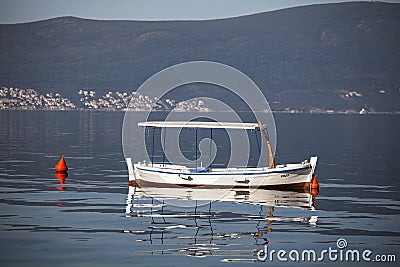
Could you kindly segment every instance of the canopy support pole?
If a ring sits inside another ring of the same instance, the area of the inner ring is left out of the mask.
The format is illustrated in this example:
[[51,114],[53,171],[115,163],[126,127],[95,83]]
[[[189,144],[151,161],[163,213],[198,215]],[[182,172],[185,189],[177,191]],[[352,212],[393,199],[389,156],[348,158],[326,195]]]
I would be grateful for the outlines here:
[[210,168],[212,168],[212,157],[211,159],[212,155],[212,143],[213,141],[212,128],[210,128],[210,156],[209,154],[210,162]]
[[166,128],[164,128],[164,130],[160,133],[164,132],[163,139],[162,149],[163,149],[163,158],[162,163],[164,167],[165,165],[165,153],[164,151],[166,151],[165,146],[165,140],[166,132]]
[[152,127],[152,156],[151,160],[152,166],[153,168],[154,160],[154,149],[155,135],[155,131],[156,127]]
[[198,128],[196,128],[195,131],[196,145],[195,149],[196,157],[195,155],[196,169],[195,167],[197,173],[197,165],[198,149]]
[[258,149],[258,151],[260,155],[261,158],[261,149],[258,137],[257,132],[258,131],[254,130],[255,135]]

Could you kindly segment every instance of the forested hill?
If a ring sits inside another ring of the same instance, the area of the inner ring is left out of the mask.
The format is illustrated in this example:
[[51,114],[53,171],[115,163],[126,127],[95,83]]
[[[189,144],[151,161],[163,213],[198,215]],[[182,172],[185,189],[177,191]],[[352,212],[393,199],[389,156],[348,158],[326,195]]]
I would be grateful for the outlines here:
[[[35,89],[43,91],[57,91],[70,98],[81,88],[92,88],[101,92],[111,89],[134,90],[150,76],[160,70],[173,64],[195,60],[209,60],[228,64],[246,73],[262,88],[273,107],[305,108],[311,106],[331,109],[365,107],[378,110],[400,110],[400,4],[360,2],[306,6],[228,19],[201,21],[104,21],[65,17],[30,23],[7,25],[0,25],[0,85]],[[194,87],[187,92],[192,93]]]

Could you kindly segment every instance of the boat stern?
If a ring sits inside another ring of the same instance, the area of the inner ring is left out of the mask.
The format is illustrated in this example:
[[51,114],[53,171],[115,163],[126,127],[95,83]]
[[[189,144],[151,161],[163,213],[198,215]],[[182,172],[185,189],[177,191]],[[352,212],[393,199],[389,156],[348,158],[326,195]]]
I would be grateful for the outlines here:
[[316,156],[314,156],[310,158],[310,162],[312,169],[312,170],[311,174],[314,175],[316,166],[317,164],[318,157]]

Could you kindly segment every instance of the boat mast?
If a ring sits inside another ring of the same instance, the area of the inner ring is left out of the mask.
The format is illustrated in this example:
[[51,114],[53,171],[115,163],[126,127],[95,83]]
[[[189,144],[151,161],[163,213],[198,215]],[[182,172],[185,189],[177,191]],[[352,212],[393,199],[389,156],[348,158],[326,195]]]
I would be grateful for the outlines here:
[[258,121],[258,124],[259,128],[263,135],[266,141],[268,149],[269,157],[269,168],[275,168],[274,156],[273,153],[271,145],[269,139],[268,134],[266,130],[263,126],[261,122],[262,121]]

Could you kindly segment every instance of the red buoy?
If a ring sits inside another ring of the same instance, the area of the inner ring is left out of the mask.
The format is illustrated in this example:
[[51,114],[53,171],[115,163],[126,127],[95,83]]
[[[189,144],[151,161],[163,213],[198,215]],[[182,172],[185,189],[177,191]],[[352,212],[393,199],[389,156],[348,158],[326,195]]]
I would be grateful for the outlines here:
[[316,207],[316,196],[318,195],[319,189],[319,185],[317,180],[317,176],[314,174],[310,187],[310,193],[312,196],[312,206],[315,207]]
[[311,189],[319,189],[319,184],[317,180],[317,176],[315,175],[314,175],[311,185]]
[[68,173],[66,172],[56,172],[55,177],[56,178],[59,180],[60,184],[64,184],[65,182],[65,178],[69,177],[68,176]]
[[56,172],[65,172],[69,169],[68,168],[65,161],[64,156],[63,154],[61,158],[55,167]]

